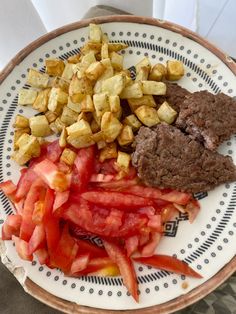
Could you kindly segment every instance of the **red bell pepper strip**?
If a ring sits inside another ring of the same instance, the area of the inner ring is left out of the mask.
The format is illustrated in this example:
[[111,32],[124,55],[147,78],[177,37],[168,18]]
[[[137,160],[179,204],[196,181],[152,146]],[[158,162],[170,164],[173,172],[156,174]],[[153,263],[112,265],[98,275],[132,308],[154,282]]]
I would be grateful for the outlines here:
[[36,226],[31,237],[29,241],[29,254],[33,254],[45,241],[46,238],[45,233],[45,232],[43,224],[41,224]]
[[29,247],[28,242],[25,241],[13,235],[12,238],[15,244],[16,250],[20,258],[24,260],[31,261],[33,260],[33,258],[32,254],[29,253]]
[[124,194],[119,192],[97,191],[89,191],[81,194],[81,197],[89,202],[96,204],[96,205],[110,208],[125,209],[123,210],[130,209],[135,209],[150,205],[152,205],[152,200],[147,199],[142,197],[129,194]]
[[113,242],[106,240],[103,239],[103,243],[106,250],[108,254],[111,259],[118,267],[120,271],[121,275],[123,279],[123,282],[127,289],[136,301],[137,303],[139,299],[138,292],[138,288],[136,276],[133,264],[130,258],[128,257],[127,256],[125,251],[119,246]]
[[191,268],[188,264],[182,261],[170,256],[164,255],[152,255],[154,256],[146,257],[141,257],[133,258],[134,261],[147,265],[160,269],[180,274],[197,278],[202,278],[202,276]]

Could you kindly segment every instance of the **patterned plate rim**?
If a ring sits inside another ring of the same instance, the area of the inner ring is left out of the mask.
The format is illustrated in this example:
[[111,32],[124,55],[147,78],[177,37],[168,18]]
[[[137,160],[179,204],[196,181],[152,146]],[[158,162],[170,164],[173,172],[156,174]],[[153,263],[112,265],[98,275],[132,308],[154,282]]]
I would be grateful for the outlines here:
[[[98,23],[100,24],[114,22],[123,22],[145,24],[156,26],[178,33],[190,39],[195,41],[210,51],[215,55],[236,75],[236,63],[225,53],[195,33],[183,27],[176,24],[160,20],[138,16],[122,15],[113,15],[115,16],[99,17],[85,20],[69,24],[44,35],[31,43],[19,52],[7,65],[0,74],[0,85],[15,67],[21,62],[33,51],[45,43],[65,33],[88,26],[89,23]],[[144,314],[150,314],[156,312],[161,314],[174,312],[194,303],[214,290],[236,271],[236,256],[231,261],[224,266],[220,271],[206,282],[188,293],[170,301],[162,304],[138,310],[125,310],[128,312],[133,313],[140,312]],[[35,298],[50,306],[66,313],[94,314],[105,313],[109,314],[114,313],[124,313],[124,311],[103,310],[79,305],[72,302],[61,299],[49,293],[36,284],[31,279],[26,278],[24,285],[24,289]]]

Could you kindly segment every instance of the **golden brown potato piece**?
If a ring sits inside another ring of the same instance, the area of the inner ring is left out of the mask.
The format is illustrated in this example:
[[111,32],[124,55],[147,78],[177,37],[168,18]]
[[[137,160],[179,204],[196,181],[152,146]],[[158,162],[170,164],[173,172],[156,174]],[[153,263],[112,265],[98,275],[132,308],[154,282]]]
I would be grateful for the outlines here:
[[82,54],[78,54],[71,56],[67,59],[68,63],[76,64],[80,61],[81,55]]
[[125,77],[123,74],[120,74],[116,75],[103,81],[102,82],[102,92],[105,92],[109,94],[109,96],[116,95],[120,95],[122,91],[125,86]]
[[[77,75],[74,75],[71,81],[69,89],[69,96],[78,95],[78,97],[81,97],[81,95],[92,95],[93,93],[93,83],[85,76],[79,79]],[[74,102],[76,102],[75,100]]]
[[61,161],[65,163],[70,166],[72,166],[74,163],[75,159],[77,155],[74,151],[68,148],[65,148],[62,153],[60,158],[60,162]]
[[118,165],[120,169],[124,170],[128,170],[129,169],[129,165],[131,160],[131,156],[128,154],[124,152],[118,151],[117,161],[117,165]]
[[15,121],[13,125],[14,128],[28,128],[29,126],[29,120],[28,118],[23,116],[24,115],[17,114],[15,118]]
[[145,57],[140,61],[140,62],[135,65],[136,73],[137,73],[142,69],[140,68],[145,67],[149,68],[150,71],[151,65],[149,58]]
[[38,95],[33,104],[32,107],[40,112],[46,112],[48,108],[49,94],[51,90],[52,89],[49,88],[39,91]]
[[130,98],[128,99],[128,103],[132,112],[133,112],[140,106],[144,105],[152,107],[156,107],[157,105],[152,95],[145,95],[140,98]]
[[100,43],[102,42],[102,31],[100,26],[96,24],[90,23],[89,26],[89,39],[91,42]]
[[21,105],[32,105],[34,102],[37,96],[38,92],[32,89],[22,89],[24,88],[20,89],[18,97],[18,104]]
[[105,137],[105,141],[108,143],[113,142],[118,136],[122,129],[122,125],[120,121],[110,112],[105,112],[102,117],[101,124],[101,131],[103,131]]
[[87,69],[85,70],[85,74],[89,79],[94,81],[98,79],[103,73],[105,71],[105,67],[104,66],[101,62],[97,61],[92,63],[91,63]]
[[57,118],[58,117],[57,114],[51,111],[47,111],[45,114],[46,117],[49,123],[49,124],[55,121]]
[[105,146],[105,147],[100,150],[99,160],[100,162],[104,162],[106,159],[110,159],[118,157],[117,156],[117,145],[114,141],[113,143],[110,143]]
[[174,60],[171,60],[167,61],[167,74],[166,76],[167,80],[174,81],[179,80],[184,74],[184,67],[182,62],[180,61]]
[[177,113],[166,101],[162,103],[162,104],[157,111],[159,117],[161,121],[163,121],[169,124],[173,123],[177,116]]
[[93,97],[93,101],[96,114],[96,117],[95,117],[98,124],[100,125],[100,122],[102,117],[104,113],[110,111],[109,98],[109,97],[107,93],[103,93],[99,94],[95,94]]
[[69,135],[76,136],[91,135],[92,133],[89,123],[85,120],[82,119],[66,128],[68,136]]
[[92,140],[91,135],[85,135],[79,136],[69,135],[67,138],[67,142],[74,147],[78,149],[78,148],[82,148],[91,146],[92,145],[96,143]]
[[123,119],[123,123],[130,126],[134,132],[138,130],[142,125],[135,115],[134,114],[126,116],[124,120]]
[[59,146],[63,148],[66,147],[67,143],[67,139],[66,141],[68,135],[67,134],[66,128],[64,127],[60,135],[59,142]]
[[162,82],[150,81],[142,81],[142,90],[143,94],[150,95],[165,95],[166,93],[166,84]]
[[46,72],[48,75],[55,76],[61,76],[64,70],[65,66],[64,62],[62,60],[58,59],[46,59],[45,62],[46,68]]
[[48,105],[48,110],[54,112],[59,115],[62,111],[64,105],[67,103],[68,99],[68,94],[63,91],[59,88],[57,87],[53,87],[50,92],[49,96]]
[[59,134],[62,132],[63,128],[65,128],[65,125],[61,120],[59,116],[54,122],[50,123],[50,128],[54,133]]
[[40,115],[38,116],[34,116],[29,119],[29,123],[32,135],[38,137],[43,137],[48,136],[51,132],[49,126],[49,124],[47,119],[44,115]]
[[139,70],[140,71],[136,73],[136,77],[135,80],[136,82],[143,81],[147,80],[149,75],[150,69],[150,67],[146,66],[144,66]]
[[123,59],[124,59],[123,55],[118,54],[118,53],[114,51],[110,53],[110,57],[112,66],[113,66],[114,70],[119,71],[121,71],[123,68]]
[[120,96],[121,99],[137,98],[141,98],[143,95],[142,86],[140,82],[136,82],[131,85],[126,86],[121,93]]
[[146,105],[138,107],[135,111],[135,113],[140,121],[145,125],[149,127],[151,127],[159,123],[160,123],[159,116],[158,118],[157,110],[151,107],[147,106],[144,106]]
[[93,101],[91,95],[85,95],[82,101],[81,102],[81,111],[84,112],[93,112],[95,110],[94,107]]
[[167,69],[166,69],[165,65],[161,64],[162,63],[158,63],[154,65],[151,70],[148,78],[150,80],[156,81],[160,81],[166,78],[167,73]]
[[78,113],[74,111],[67,106],[64,106],[63,109],[62,116],[61,114],[61,119],[62,123],[63,123],[67,126],[68,126],[76,122],[78,117]]
[[65,66],[64,70],[61,76],[63,79],[67,80],[71,80],[74,74],[74,71],[76,67],[76,65],[72,63],[67,63]]
[[133,132],[132,127],[128,125],[124,125],[121,132],[118,137],[117,139],[120,146],[123,146],[131,144],[134,140],[134,136]]
[[27,83],[32,86],[38,88],[46,88],[48,84],[49,80],[49,75],[47,74],[42,73],[37,71],[38,70],[30,69],[28,75],[27,79]]
[[23,128],[15,130],[14,135],[14,150],[20,149],[19,148],[19,147],[17,143],[19,138],[22,136],[20,135],[27,133],[25,134],[30,134],[31,131],[29,127],[25,128]]

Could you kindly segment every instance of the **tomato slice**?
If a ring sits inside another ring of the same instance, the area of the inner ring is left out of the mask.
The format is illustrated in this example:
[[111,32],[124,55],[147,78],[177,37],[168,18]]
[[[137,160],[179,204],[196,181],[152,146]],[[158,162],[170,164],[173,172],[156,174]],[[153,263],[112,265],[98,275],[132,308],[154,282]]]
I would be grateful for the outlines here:
[[102,188],[108,190],[112,190],[123,191],[124,189],[128,189],[126,190],[129,191],[128,187],[130,187],[136,185],[138,180],[137,178],[136,178],[128,180],[124,179],[114,181],[106,182],[98,182],[96,185],[97,187]]
[[43,224],[41,224],[36,226],[31,237],[29,241],[29,254],[33,254],[45,241],[46,238],[45,233],[45,232]]
[[0,183],[0,188],[4,193],[7,196],[11,196],[16,191],[17,187],[12,181],[13,180],[7,180],[7,181]]
[[34,170],[37,175],[52,189],[56,191],[62,192],[68,189],[70,184],[70,181],[68,175],[64,174],[63,172],[59,171],[57,166],[51,161],[48,159],[44,159],[44,160],[34,166]]
[[33,183],[37,178],[38,177],[35,172],[32,169],[24,168],[21,171],[21,176],[18,182],[17,186],[17,190],[15,195],[16,199],[20,200],[21,199],[26,196],[26,191],[29,191],[30,188]]
[[22,223],[22,216],[20,215],[8,215],[3,225],[2,230],[2,239],[5,240],[11,240],[11,239],[13,235],[18,236],[19,236],[21,223]]
[[[88,241],[80,239],[77,238],[76,241],[79,247],[79,252],[80,254],[84,254],[89,253],[91,258],[94,257],[106,257],[107,255],[107,254],[104,248],[99,247],[93,244]],[[71,229],[71,226],[70,227]]]
[[100,174],[92,174],[91,179],[90,177],[90,182],[96,183],[97,182],[109,182],[113,180],[114,179],[114,175],[108,174],[107,175],[99,173]]
[[200,210],[200,206],[199,202],[195,199],[193,199],[187,204],[185,209],[188,214],[189,218],[189,222],[192,223],[193,223],[197,216]]
[[126,239],[125,240],[125,247],[127,252],[127,256],[131,256],[133,253],[137,251],[139,243],[139,236],[135,235],[135,236],[130,237]]
[[152,205],[152,200],[147,199],[142,197],[129,194],[125,194],[118,192],[99,191],[93,190],[94,191],[90,191],[82,193],[81,196],[84,199],[99,206],[102,206],[110,208],[125,209],[123,210],[130,209],[135,209],[150,205]]
[[144,246],[141,250],[141,255],[146,257],[147,256],[152,256],[154,253],[158,245],[161,240],[162,236],[160,233],[156,232],[152,232],[150,235],[150,239],[149,240]]
[[136,301],[137,303],[139,299],[138,292],[138,288],[136,276],[133,264],[130,258],[128,257],[127,256],[125,252],[121,247],[114,243],[110,241],[106,240],[103,239],[103,243],[106,250],[109,256],[114,263],[116,263],[120,271],[121,275],[123,279],[123,282],[127,289]]
[[63,148],[61,148],[59,144],[59,140],[55,140],[47,145],[46,148],[47,152],[46,153],[46,158],[47,158],[53,162],[55,162],[59,160],[63,150]]
[[156,268],[161,269],[179,274],[180,274],[197,278],[202,278],[202,276],[191,268],[188,264],[182,261],[170,256],[164,255],[152,255],[154,256],[146,257],[140,257],[134,258],[133,257],[134,261],[151,266]]
[[107,257],[99,257],[95,258],[91,258],[85,269],[81,271],[81,275],[86,275],[90,273],[93,273],[103,269],[107,267],[113,266],[115,265],[111,258]]
[[48,250],[45,248],[41,248],[37,250],[34,253],[38,259],[39,263],[42,265],[47,264],[49,261],[49,257]]
[[64,204],[66,203],[69,198],[70,191],[68,190],[69,191],[57,192],[56,191],[55,198],[53,206],[53,212],[63,205]]
[[13,235],[12,238],[15,244],[16,250],[20,258],[24,260],[31,261],[33,260],[33,258],[32,254],[29,253],[29,247],[28,242],[25,241],[21,239],[20,238]]
[[72,263],[71,267],[70,272],[72,275],[76,274],[86,269],[87,266],[89,262],[90,256],[90,255],[88,252],[87,254],[79,255],[76,257]]

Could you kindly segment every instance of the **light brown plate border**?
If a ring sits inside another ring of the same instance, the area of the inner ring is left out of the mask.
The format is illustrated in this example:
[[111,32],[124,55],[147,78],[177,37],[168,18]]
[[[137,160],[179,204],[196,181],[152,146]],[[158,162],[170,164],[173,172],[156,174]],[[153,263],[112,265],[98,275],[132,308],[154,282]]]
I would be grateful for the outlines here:
[[[236,256],[230,262],[221,269],[218,273],[203,284],[188,293],[183,295],[168,302],[158,305],[138,310],[132,310],[118,311],[98,309],[79,305],[59,298],[49,293],[40,287],[27,277],[24,285],[27,292],[37,299],[46,304],[65,313],[82,314],[100,314],[104,313],[109,314],[120,314],[125,312],[134,313],[151,314],[156,313],[160,314],[169,313],[182,309],[194,303],[204,297],[215,289],[234,273],[236,270]],[[126,15],[113,15],[115,16],[100,17],[76,22],[57,29],[41,37],[30,44],[18,53],[7,65],[0,74],[0,84],[4,81],[14,68],[17,65],[34,50],[46,42],[60,35],[86,26],[91,23],[128,22],[133,23],[146,24],[161,27],[180,34],[188,38],[197,42],[209,50],[220,59],[223,63],[227,65],[232,72],[236,75],[236,64],[228,55],[195,33],[183,27],[172,23],[151,18]]]

